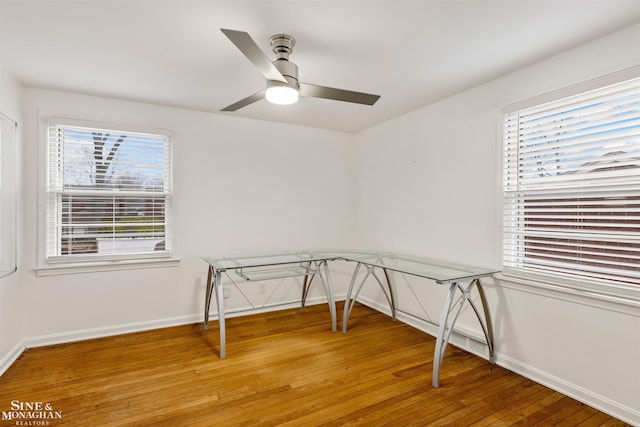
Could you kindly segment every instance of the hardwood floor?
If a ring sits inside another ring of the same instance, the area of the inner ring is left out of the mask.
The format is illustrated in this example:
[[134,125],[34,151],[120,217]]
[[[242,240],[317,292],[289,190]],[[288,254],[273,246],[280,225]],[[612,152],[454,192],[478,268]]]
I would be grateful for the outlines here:
[[[328,309],[322,305],[309,307],[304,314],[297,309],[227,319],[227,359],[219,360],[217,323],[204,332],[202,323],[46,347],[28,349],[0,379],[0,411],[11,411],[11,402],[45,402],[62,417],[48,421],[50,426],[240,426],[424,426],[428,425],[481,426],[621,426],[625,424],[607,415],[450,345],[443,363],[440,389],[431,387],[432,361],[435,339],[401,322],[393,322],[383,314],[359,305],[353,310],[348,334],[331,333]],[[4,420],[1,425],[18,425],[15,420]]]

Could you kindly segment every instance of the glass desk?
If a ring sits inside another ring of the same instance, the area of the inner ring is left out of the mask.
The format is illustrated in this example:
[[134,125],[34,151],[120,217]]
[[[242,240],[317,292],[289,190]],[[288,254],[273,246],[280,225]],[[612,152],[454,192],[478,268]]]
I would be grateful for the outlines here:
[[[435,346],[432,385],[439,388],[439,375],[445,351],[458,317],[466,302],[471,306],[482,328],[488,348],[490,362],[495,364],[493,330],[486,298],[480,282],[480,278],[492,276],[497,270],[485,269],[445,263],[428,259],[389,253],[350,252],[292,252],[288,253],[228,258],[202,258],[209,264],[204,313],[204,328],[208,329],[211,298],[215,292],[219,321],[220,343],[220,358],[226,358],[226,347],[224,297],[220,276],[227,271],[234,271],[240,277],[248,281],[300,276],[304,277],[301,299],[301,307],[303,311],[311,283],[315,276],[319,277],[328,301],[333,331],[337,331],[336,310],[333,289],[328,261],[340,260],[357,263],[347,291],[344,307],[342,329],[346,333],[349,318],[360,291],[369,277],[373,277],[383,291],[395,321],[397,308],[389,272],[397,272],[431,280],[438,284],[450,287],[441,312]],[[481,305],[480,310],[471,298],[471,293],[474,287],[478,290]],[[361,268],[365,268],[366,272],[359,285],[355,286]],[[384,273],[383,278],[376,272],[380,270]]]
[[[484,269],[452,264],[447,264],[433,260],[389,253],[345,253],[339,258],[357,263],[346,296],[343,315],[343,332],[346,333],[348,320],[361,289],[369,277],[373,277],[381,288],[389,304],[393,319],[396,319],[396,306],[389,271],[397,272],[432,280],[438,284],[450,286],[443,306],[438,327],[434,359],[432,383],[434,387],[439,387],[439,374],[444,354],[456,321],[466,301],[470,304],[479,322],[484,334],[489,351],[489,359],[491,363],[495,363],[494,352],[494,342],[492,324],[485,295],[479,279],[493,275],[497,270]],[[482,316],[471,296],[471,292],[474,287],[478,290],[482,307]],[[366,268],[366,272],[354,293],[354,288],[359,271],[362,267]],[[381,269],[384,274],[384,280],[376,273],[376,269]],[[460,293],[458,299],[454,302],[455,294]],[[468,282],[465,287],[462,282]],[[455,309],[454,316],[450,316]]]
[[203,257],[204,261],[208,263],[208,271],[204,313],[204,329],[208,331],[209,321],[209,313],[212,294],[215,294],[218,312],[220,341],[220,359],[226,358],[226,340],[224,294],[221,279],[222,274],[228,271],[234,271],[238,276],[247,281],[253,281],[292,277],[304,277],[301,300],[301,307],[303,311],[312,281],[317,275],[320,279],[328,302],[332,324],[332,331],[337,331],[337,320],[332,281],[327,262],[336,258],[329,254],[305,252],[292,252],[288,253],[238,257],[230,258],[217,258]]

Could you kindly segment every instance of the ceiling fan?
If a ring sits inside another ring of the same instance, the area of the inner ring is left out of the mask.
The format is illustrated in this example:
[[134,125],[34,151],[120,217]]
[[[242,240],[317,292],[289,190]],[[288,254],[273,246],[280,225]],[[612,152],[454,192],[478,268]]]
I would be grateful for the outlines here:
[[299,82],[298,77],[298,68],[296,64],[288,60],[296,43],[293,37],[283,34],[278,34],[271,37],[270,42],[273,51],[276,55],[276,59],[272,61],[263,53],[248,33],[229,29],[220,29],[240,51],[257,67],[259,71],[266,79],[266,88],[226,107],[220,111],[235,111],[264,98],[273,103],[285,105],[297,102],[299,96],[314,97],[368,105],[373,105],[381,96],[376,95]]

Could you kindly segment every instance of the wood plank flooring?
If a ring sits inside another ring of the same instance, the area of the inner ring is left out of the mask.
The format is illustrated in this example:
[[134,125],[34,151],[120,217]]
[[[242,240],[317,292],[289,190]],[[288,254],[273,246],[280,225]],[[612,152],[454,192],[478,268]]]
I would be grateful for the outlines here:
[[[209,331],[204,331],[201,323],[46,347],[28,349],[0,379],[0,411],[10,411],[12,401],[49,403],[62,417],[48,421],[50,426],[424,426],[431,425],[474,426],[621,426],[625,424],[607,415],[450,345],[445,356],[441,373],[441,387],[435,390],[431,385],[432,360],[435,340],[430,336],[359,304],[353,311],[347,334],[331,333],[329,314],[325,305],[308,307],[305,313],[295,309],[227,319],[227,358],[220,361],[217,322],[213,322]],[[18,425],[15,420],[0,420],[0,425]]]

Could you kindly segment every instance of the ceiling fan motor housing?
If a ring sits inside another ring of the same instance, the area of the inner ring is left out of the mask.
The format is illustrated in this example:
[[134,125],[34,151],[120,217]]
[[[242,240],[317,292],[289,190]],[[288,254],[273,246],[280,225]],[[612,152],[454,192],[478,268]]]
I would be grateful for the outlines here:
[[[276,67],[289,83],[288,85],[295,84],[295,88],[298,89],[298,68],[296,64],[287,60],[277,60],[273,62],[274,66]],[[270,81],[282,85],[287,85],[287,84],[275,81]]]

